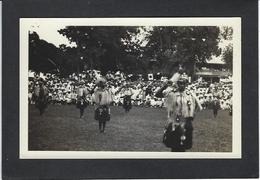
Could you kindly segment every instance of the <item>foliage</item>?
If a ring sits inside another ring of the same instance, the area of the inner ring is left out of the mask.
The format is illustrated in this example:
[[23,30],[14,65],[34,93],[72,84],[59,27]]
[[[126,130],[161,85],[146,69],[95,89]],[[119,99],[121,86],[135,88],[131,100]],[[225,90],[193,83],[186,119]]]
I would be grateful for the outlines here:
[[29,33],[29,69],[31,69],[37,72],[46,72],[55,71],[55,72],[59,71],[60,66],[60,62],[59,49],[54,45],[43,40],[39,38],[38,34],[35,32],[31,32],[33,33]]
[[204,63],[213,55],[219,56],[221,52],[218,46],[219,40],[219,28],[214,26],[189,26],[185,27],[177,26],[169,26],[165,27],[154,27],[149,38],[149,41],[146,47],[147,57],[155,58],[158,63],[156,64],[161,66],[160,68],[166,71],[170,71],[172,66],[178,63],[186,64],[190,68],[191,72],[194,64],[195,63]]
[[[30,34],[30,68],[39,71],[47,71],[51,69],[59,69],[63,75],[69,74],[73,72],[80,72],[86,69],[98,69],[103,72],[121,70],[127,73],[137,73],[160,72],[164,74],[172,74],[174,68],[178,63],[182,63],[187,67],[192,75],[195,63],[204,63],[213,55],[220,56],[221,50],[218,46],[220,35],[220,31],[219,27],[211,26],[161,26],[147,27],[125,26],[68,26],[57,31],[62,35],[66,37],[71,43],[75,41],[76,47],[70,47],[63,44],[58,48],[44,40],[40,40],[38,35],[35,33]],[[229,38],[232,31],[227,27],[220,36]]]
[[222,38],[225,40],[232,40],[233,38],[233,28],[231,27],[225,26],[220,30],[222,30],[221,33]]
[[124,67],[125,70],[127,62],[122,60],[129,55],[135,55],[139,52],[138,49],[139,48],[137,44],[133,44],[131,40],[134,35],[138,33],[138,27],[120,27],[112,26],[114,27],[90,26],[69,26],[65,28],[58,31],[61,34],[67,37],[70,42],[75,42],[77,45],[77,53],[76,57],[78,61],[77,65],[78,71],[82,70],[82,66],[80,66],[80,60],[84,65],[83,67],[99,69],[103,71],[114,70],[120,67]]
[[221,35],[222,39],[226,41],[227,42],[229,42],[227,46],[223,49],[222,57],[222,61],[226,62],[225,63],[226,68],[232,71],[233,67],[233,48],[232,44],[233,34],[233,28],[228,26],[223,26],[225,27],[222,27],[221,31]]
[[227,68],[232,71],[233,67],[233,48],[232,44],[229,44],[224,50],[222,56],[222,60],[224,61]]

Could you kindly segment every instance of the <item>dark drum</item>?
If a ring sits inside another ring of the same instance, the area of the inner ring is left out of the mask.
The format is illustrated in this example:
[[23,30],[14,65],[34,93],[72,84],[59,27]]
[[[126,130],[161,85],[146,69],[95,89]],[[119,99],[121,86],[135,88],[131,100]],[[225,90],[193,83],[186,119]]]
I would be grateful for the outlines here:
[[179,148],[183,147],[182,143],[181,142],[181,137],[183,134],[183,130],[179,125],[175,127],[175,129],[173,132],[172,127],[172,123],[171,123],[165,128],[163,138],[163,143],[164,143],[166,147],[173,148]]
[[106,106],[102,106],[98,107],[95,111],[95,120],[102,122],[109,121],[110,119],[109,108]]

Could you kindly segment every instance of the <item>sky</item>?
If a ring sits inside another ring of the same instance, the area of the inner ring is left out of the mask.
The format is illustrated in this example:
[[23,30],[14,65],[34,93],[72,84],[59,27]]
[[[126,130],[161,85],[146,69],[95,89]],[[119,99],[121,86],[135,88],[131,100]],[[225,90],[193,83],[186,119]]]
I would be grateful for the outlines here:
[[40,39],[42,39],[48,42],[53,44],[57,47],[59,47],[60,44],[64,44],[68,46],[76,46],[76,44],[74,43],[70,43],[68,39],[64,36],[58,33],[58,30],[62,29],[66,27],[66,25],[61,23],[62,24],[54,24],[56,25],[50,24],[44,24],[42,23],[40,24],[36,22],[30,27],[30,31],[34,31],[39,35]]
[[[207,62],[209,63],[224,64],[224,62],[220,59],[222,58],[221,55],[217,57],[216,56],[212,56],[212,59],[209,61]],[[229,43],[233,43],[230,41],[226,41],[228,40],[224,41],[226,40],[221,40],[219,43],[219,47],[223,50]]]
[[[53,24],[54,23],[47,23],[49,24],[43,23],[39,23],[35,22],[31,24],[30,31],[36,31],[40,38],[48,42],[53,44],[57,47],[59,47],[60,44],[64,44],[71,47],[75,47],[77,45],[74,43],[70,43],[68,39],[64,36],[58,33],[58,29],[59,30],[64,28],[69,25],[61,22]],[[209,61],[207,62],[212,63],[223,63],[222,59],[221,61],[221,56],[215,57],[216,56],[212,56],[212,59]],[[226,41],[222,40],[219,44],[219,47],[223,49],[230,43],[233,43],[230,41]],[[142,38],[142,35],[139,36],[138,39]],[[146,41],[145,45],[147,43]]]

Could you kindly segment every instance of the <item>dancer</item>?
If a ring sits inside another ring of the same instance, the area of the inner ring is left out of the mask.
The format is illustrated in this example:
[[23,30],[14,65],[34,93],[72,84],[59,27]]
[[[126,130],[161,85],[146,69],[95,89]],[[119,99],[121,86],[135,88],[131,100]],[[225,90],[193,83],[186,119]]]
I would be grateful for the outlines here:
[[94,91],[93,97],[93,101],[95,104],[95,118],[99,123],[99,129],[100,133],[104,133],[105,131],[106,126],[106,122],[110,120],[110,110],[109,105],[111,104],[112,100],[110,92],[106,87],[106,80],[103,78],[99,78],[96,83],[96,87]]

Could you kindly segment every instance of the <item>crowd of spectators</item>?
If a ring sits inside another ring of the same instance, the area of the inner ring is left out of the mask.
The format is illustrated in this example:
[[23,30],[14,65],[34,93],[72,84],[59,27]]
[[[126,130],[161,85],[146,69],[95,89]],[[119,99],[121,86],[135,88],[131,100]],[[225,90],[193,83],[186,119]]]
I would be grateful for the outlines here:
[[[47,73],[36,73],[32,71],[29,71],[29,103],[34,104],[33,94],[35,86],[38,86],[39,79],[43,79],[45,85],[49,91],[49,102],[53,104],[75,104],[78,96],[80,92],[77,90],[80,88],[86,89],[87,92],[91,92],[95,85],[96,80],[101,77],[100,71],[94,70],[89,70],[78,74],[75,73],[66,78],[61,78],[55,74]],[[157,98],[154,93],[162,87],[167,78],[163,77],[162,79],[152,80],[145,80],[141,77],[131,81],[131,75],[127,75],[122,72],[118,71],[116,72],[109,72],[105,75],[107,80],[107,89],[111,92],[113,101],[111,105],[118,106],[123,105],[124,89],[126,85],[130,87],[132,92],[131,98],[133,106],[160,107],[164,107],[164,98]],[[211,102],[216,98],[219,100],[221,109],[229,109],[232,104],[232,81],[224,80],[217,83],[209,83],[197,81],[190,82],[187,87],[187,90],[194,94],[198,99],[204,109],[211,108]],[[92,99],[92,93],[86,93],[86,99],[89,104],[93,104]]]

